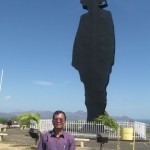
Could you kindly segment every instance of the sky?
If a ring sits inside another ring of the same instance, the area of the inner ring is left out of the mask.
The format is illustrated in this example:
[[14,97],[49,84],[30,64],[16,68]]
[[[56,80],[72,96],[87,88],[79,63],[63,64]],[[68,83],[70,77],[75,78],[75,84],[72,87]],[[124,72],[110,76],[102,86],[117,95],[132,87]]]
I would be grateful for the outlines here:
[[[53,1],[49,0],[0,0],[0,72],[3,70],[2,84],[0,94],[0,112],[29,111],[33,110],[46,111],[44,110],[54,111],[60,109],[67,112],[75,112],[80,110],[86,112],[84,92],[84,87],[80,80],[78,72],[71,66],[73,45],[81,14],[82,15],[88,11],[83,10],[79,0],[57,0]],[[115,52],[115,61],[107,88],[107,104],[106,111],[112,116],[127,116],[138,119],[150,119],[150,58],[149,44],[150,42],[150,21],[149,17],[150,13],[150,0],[142,0],[142,2],[137,0],[108,0],[108,7],[104,9],[111,11],[113,19],[115,30],[116,47]]]

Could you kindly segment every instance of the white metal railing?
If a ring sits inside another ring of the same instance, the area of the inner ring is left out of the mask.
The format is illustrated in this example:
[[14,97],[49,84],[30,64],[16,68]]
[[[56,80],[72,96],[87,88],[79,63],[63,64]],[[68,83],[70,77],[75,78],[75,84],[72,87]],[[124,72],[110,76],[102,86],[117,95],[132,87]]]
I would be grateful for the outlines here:
[[[108,138],[111,139],[117,139],[118,137],[117,132],[116,132],[111,128],[107,127],[100,123],[96,124],[92,122],[80,121],[67,121],[66,124],[65,130],[69,132],[76,137],[93,138],[95,139],[98,132],[99,133],[101,132],[106,133],[107,131],[108,135]],[[145,123],[137,122],[118,122],[120,129],[128,127],[130,127],[134,129],[136,134],[135,135],[135,139],[138,140],[146,140],[146,125]],[[41,119],[40,122],[39,129],[41,133],[43,133],[53,129],[52,120],[50,119]],[[36,124],[34,123],[35,124],[31,124],[30,128],[38,128]]]
[[[52,120],[50,119],[46,119],[48,120],[40,120],[40,125],[39,129],[42,133],[47,132],[45,129],[45,128],[51,130],[53,129]],[[43,125],[44,123],[44,127]]]
[[124,127],[129,128],[130,127],[134,129],[135,131],[135,138],[139,140],[141,139],[142,141],[142,139],[146,140],[146,124],[144,123],[138,122],[134,121],[136,122],[118,122],[120,128],[126,128]]

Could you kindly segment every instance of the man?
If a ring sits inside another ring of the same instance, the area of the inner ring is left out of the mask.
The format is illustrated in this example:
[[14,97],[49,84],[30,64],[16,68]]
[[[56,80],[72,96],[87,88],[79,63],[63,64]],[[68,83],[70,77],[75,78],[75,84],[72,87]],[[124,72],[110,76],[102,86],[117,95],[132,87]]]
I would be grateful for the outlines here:
[[66,122],[66,116],[64,112],[62,111],[56,111],[55,113],[54,111],[53,117],[52,124],[53,122],[54,129],[42,135],[41,134],[40,140],[38,145],[37,150],[75,150],[75,141],[73,136],[67,132],[64,131],[65,126]]

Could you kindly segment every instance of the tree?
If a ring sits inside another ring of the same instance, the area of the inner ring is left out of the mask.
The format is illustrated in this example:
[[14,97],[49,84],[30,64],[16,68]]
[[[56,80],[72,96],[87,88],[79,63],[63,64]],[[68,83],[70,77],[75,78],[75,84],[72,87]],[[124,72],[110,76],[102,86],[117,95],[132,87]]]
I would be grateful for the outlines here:
[[0,124],[2,124],[8,119],[3,118],[0,118]]

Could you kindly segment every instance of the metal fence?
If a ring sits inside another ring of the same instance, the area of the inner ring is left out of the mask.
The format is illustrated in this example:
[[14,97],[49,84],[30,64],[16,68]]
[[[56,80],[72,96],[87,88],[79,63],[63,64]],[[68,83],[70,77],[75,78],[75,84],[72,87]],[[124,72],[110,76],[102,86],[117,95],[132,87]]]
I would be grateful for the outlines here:
[[[104,133],[108,133],[108,138],[111,139],[117,139],[118,137],[118,132],[115,131],[111,128],[107,127],[100,123],[96,124],[94,122],[78,121],[67,121],[66,124],[65,130],[69,132],[76,137],[80,137],[85,138],[95,139],[97,134],[101,132]],[[120,129],[125,128],[133,128],[134,131],[135,129],[135,139],[138,140],[146,140],[146,125],[145,123],[137,122],[118,122],[119,127]],[[35,123],[31,123],[30,129],[31,128],[38,128],[41,132],[42,133],[46,132],[53,129],[52,120],[48,119],[44,119],[46,120],[40,120],[40,122],[39,129]]]

